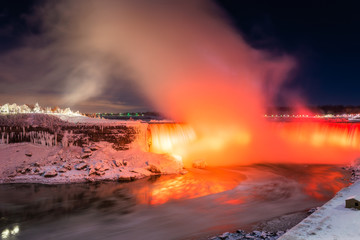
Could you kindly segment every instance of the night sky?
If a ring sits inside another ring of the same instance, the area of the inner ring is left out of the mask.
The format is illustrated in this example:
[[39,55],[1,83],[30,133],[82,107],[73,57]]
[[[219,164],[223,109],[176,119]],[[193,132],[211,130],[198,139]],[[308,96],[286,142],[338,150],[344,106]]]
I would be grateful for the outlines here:
[[[305,99],[308,105],[324,105],[329,104],[360,105],[360,73],[359,69],[360,59],[360,23],[359,4],[355,1],[247,1],[219,0],[215,2],[223,9],[230,22],[252,47],[272,52],[276,54],[286,53],[296,59],[297,67],[292,76],[292,80],[287,83],[282,87],[283,91],[293,92]],[[39,42],[37,47],[41,48],[42,42],[35,37],[40,34],[42,30],[31,16],[35,6],[41,5],[42,1],[5,1],[0,2],[0,105],[9,102],[16,102],[17,95],[22,97],[19,103],[27,101],[39,101],[42,105],[56,104],[52,97],[60,94],[61,83],[56,82],[45,84],[41,81],[42,71],[35,71],[34,76],[25,71],[29,69],[34,70],[31,66],[23,66],[23,61],[20,54],[13,57],[7,57],[20,49],[24,50],[24,45],[29,36]],[[84,111],[109,111],[152,110],[132,83],[125,79],[125,84],[116,88],[108,87],[103,94],[82,105],[74,106]],[[107,94],[117,90],[121,94]],[[38,67],[42,66],[42,62],[38,62]],[[97,106],[92,108],[90,102]],[[281,100],[278,104],[286,104]]]
[[359,4],[355,1],[241,1],[224,0],[218,2],[229,14],[234,24],[246,37],[253,47],[275,51],[283,51],[295,57],[299,65],[295,78],[289,86],[299,88],[309,104],[315,105],[332,104],[339,104],[360,105],[359,91],[360,85],[360,72],[358,71],[360,62],[360,25]]

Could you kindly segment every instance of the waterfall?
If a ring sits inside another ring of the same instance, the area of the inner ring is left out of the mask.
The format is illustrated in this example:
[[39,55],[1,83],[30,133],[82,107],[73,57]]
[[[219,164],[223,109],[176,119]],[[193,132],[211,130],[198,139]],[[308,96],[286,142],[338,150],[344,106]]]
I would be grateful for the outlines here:
[[150,152],[159,153],[165,153],[170,154],[176,157],[182,156],[184,147],[189,144],[196,139],[196,135],[194,131],[190,126],[185,124],[171,123],[160,123],[158,124],[149,124],[147,131],[147,141],[148,147]]

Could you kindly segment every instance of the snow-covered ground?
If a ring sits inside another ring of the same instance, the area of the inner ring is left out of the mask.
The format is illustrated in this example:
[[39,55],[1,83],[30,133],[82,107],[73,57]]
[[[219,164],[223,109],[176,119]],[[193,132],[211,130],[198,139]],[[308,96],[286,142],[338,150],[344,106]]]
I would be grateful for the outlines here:
[[360,183],[359,181],[335,194],[337,195],[321,207],[315,212],[290,230],[279,239],[284,240],[297,240],[320,239],[328,240],[333,239],[344,239],[349,240],[354,239],[360,239],[360,210],[345,208],[345,200],[350,197],[360,193]]
[[141,120],[119,120],[113,119],[115,120],[110,119],[92,118],[86,116],[80,115],[70,115],[54,113],[55,114],[50,114],[57,117],[62,120],[66,122],[77,124],[90,124],[109,125],[121,125],[132,126],[137,125],[141,123]]
[[[0,119],[0,144],[0,165],[0,183],[65,183],[106,180],[132,180],[156,174],[168,174],[183,173],[183,163],[168,155],[148,152],[144,146],[145,142],[143,134],[148,124],[137,121],[122,121],[91,118],[77,114],[51,113],[31,113],[29,114],[17,114],[3,115]],[[9,141],[9,137],[15,138],[16,143]],[[29,126],[34,127],[40,128],[29,130]],[[69,143],[71,139],[79,144]],[[55,141],[61,135],[61,141]],[[80,131],[80,133],[73,133],[73,131]],[[25,137],[31,139],[25,141]]]
[[109,180],[117,180],[121,181],[132,180],[152,175],[163,174],[174,174],[183,172],[183,165],[181,161],[178,161],[167,155],[161,155],[142,151],[139,149],[132,149],[124,151],[117,151],[113,149],[112,144],[105,142],[100,142],[83,148],[75,146],[69,147],[65,147],[55,146],[51,147],[30,143],[0,144],[0,183],[66,183]]

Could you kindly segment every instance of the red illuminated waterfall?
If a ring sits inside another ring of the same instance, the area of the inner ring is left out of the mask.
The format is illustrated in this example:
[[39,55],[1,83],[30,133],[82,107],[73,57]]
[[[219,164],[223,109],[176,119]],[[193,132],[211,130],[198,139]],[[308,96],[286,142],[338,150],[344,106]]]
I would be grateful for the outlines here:
[[[357,158],[360,154],[360,124],[354,123],[312,122],[268,122],[263,130],[258,132],[244,132],[235,128],[232,129],[224,124],[222,132],[215,128],[207,134],[202,134],[189,125],[181,124],[150,124],[148,130],[148,140],[151,151],[157,153],[166,153],[184,161],[185,164],[190,164],[196,160],[205,160],[212,165],[246,164],[260,162],[313,163],[347,163]],[[265,134],[258,136],[262,132]]]
[[165,153],[169,154],[178,160],[182,160],[185,153],[186,148],[196,139],[196,135],[193,129],[189,126],[184,124],[170,123],[165,123],[163,124],[149,124],[147,134],[147,140],[149,147],[149,151],[162,154]]

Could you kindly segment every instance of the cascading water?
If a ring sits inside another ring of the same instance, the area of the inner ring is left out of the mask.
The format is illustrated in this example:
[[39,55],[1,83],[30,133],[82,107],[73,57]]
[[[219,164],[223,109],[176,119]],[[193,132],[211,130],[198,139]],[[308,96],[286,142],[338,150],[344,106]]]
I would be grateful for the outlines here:
[[[360,154],[360,124],[354,123],[312,122],[270,122],[267,129],[267,136],[274,136],[261,143],[263,147],[262,151],[258,151],[259,142],[255,135],[253,141],[249,140],[246,143],[233,141],[228,141],[227,144],[238,144],[237,151],[239,155],[238,161],[233,164],[239,165],[257,162],[282,162],[305,163],[346,163],[357,158]],[[211,152],[215,149],[210,143],[215,139],[222,141],[227,138],[220,138],[207,139],[208,136],[199,135],[190,125],[173,123],[156,123],[148,125],[146,137],[149,151],[154,153],[167,154],[185,162],[191,163],[199,159],[199,154],[196,153],[197,148],[203,148],[204,143]],[[219,165],[224,163],[220,161],[227,158],[226,151],[222,150],[227,148],[226,144],[220,147],[223,154],[213,165]],[[205,155],[204,159],[200,159],[207,161],[209,155]]]
[[166,153],[171,155],[177,159],[181,161],[184,156],[185,152],[187,146],[197,138],[195,132],[189,125],[176,123],[157,123],[155,124],[149,124],[147,131],[147,142],[149,151],[152,152],[162,154]]
[[360,124],[354,123],[315,122],[293,122],[289,123],[279,123],[280,127],[280,133],[284,138],[300,142],[306,142],[314,147],[330,146],[346,148],[360,150]]

